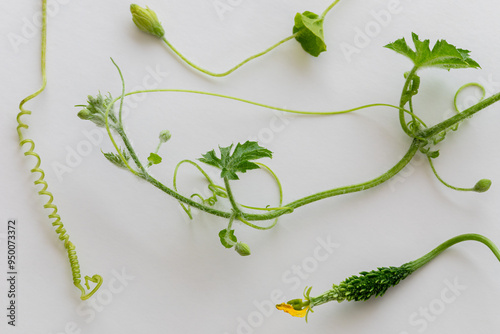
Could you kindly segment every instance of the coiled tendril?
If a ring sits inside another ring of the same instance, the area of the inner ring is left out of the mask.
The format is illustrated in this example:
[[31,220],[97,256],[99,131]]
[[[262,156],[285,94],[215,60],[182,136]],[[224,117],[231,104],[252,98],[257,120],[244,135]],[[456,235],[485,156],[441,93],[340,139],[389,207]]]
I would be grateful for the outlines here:
[[[23,107],[26,103],[39,95],[43,92],[47,84],[46,71],[46,46],[47,8],[46,0],[42,0],[42,43],[41,58],[42,78],[43,82],[41,88],[21,101],[19,107],[20,111],[17,116],[17,131],[19,138],[20,146],[30,145],[24,153],[25,156],[30,156],[34,157],[36,161],[35,165],[30,171],[32,174],[39,173],[39,178],[33,182],[36,186],[40,185],[43,187],[37,192],[41,196],[48,196],[49,198],[43,208],[53,210],[48,216],[51,220],[59,239],[62,241],[67,252],[71,268],[74,285],[81,291],[81,299],[85,300],[91,297],[99,288],[102,284],[103,280],[101,276],[97,275],[91,276],[85,276],[85,284],[86,289],[82,286],[80,268],[75,246],[70,240],[59,215],[57,206],[53,203],[54,199],[53,195],[48,189],[48,184],[45,180],[45,173],[41,166],[41,158],[35,151],[35,144],[33,140],[23,136],[22,129],[27,129],[30,127],[20,119],[25,115],[31,115],[31,112]],[[96,283],[94,289],[90,290],[89,282]]]

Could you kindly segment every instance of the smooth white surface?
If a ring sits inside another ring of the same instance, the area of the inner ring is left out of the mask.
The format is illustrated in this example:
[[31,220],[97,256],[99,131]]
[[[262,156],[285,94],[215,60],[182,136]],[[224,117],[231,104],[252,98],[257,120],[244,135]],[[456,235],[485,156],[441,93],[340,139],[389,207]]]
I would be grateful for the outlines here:
[[[439,184],[421,155],[396,179],[370,191],[321,201],[282,218],[276,228],[267,232],[254,231],[243,225],[236,226],[237,237],[251,246],[252,256],[243,258],[221,246],[217,234],[227,222],[201,213],[189,222],[176,201],[107,162],[99,152],[112,150],[108,139],[95,133],[93,124],[77,119],[75,105],[85,103],[87,95],[110,92],[116,97],[120,91],[119,77],[108,57],[113,57],[123,70],[129,92],[145,85],[166,88],[198,89],[232,95],[282,107],[326,112],[376,102],[398,104],[404,73],[412,66],[407,59],[381,46],[416,31],[422,38],[441,39],[471,51],[482,70],[422,70],[421,91],[415,102],[416,111],[431,125],[451,111],[453,94],[462,85],[473,80],[487,83],[488,95],[500,91],[498,4],[491,1],[342,1],[328,16],[324,27],[328,51],[316,59],[306,55],[294,40],[221,80],[205,77],[185,66],[160,42],[138,31],[131,21],[127,2],[117,1],[52,1],[47,52],[48,85],[45,92],[27,105],[34,115],[25,118],[30,127],[25,136],[35,139],[49,185],[78,253],[83,275],[101,274],[105,280],[102,290],[90,301],[81,302],[72,283],[65,251],[54,233],[29,174],[33,160],[23,158],[18,145],[15,118],[19,101],[39,88],[39,29],[30,27],[40,12],[40,1],[3,1],[1,5],[1,123],[0,236],[4,237],[7,218],[19,220],[19,292],[18,327],[8,327],[2,310],[0,328],[11,333],[324,333],[492,333],[497,331],[500,290],[500,266],[486,247],[469,242],[454,247],[382,297],[363,303],[331,303],[317,308],[306,323],[274,309],[275,302],[300,297],[305,286],[313,286],[313,296],[351,275],[380,266],[398,265],[417,258],[450,237],[467,232],[481,233],[499,243],[500,157],[498,150],[500,117],[498,104],[480,112],[440,145],[441,155],[435,163],[443,178],[458,186],[471,186],[480,178],[491,178],[495,184],[487,194],[457,193]],[[185,158],[193,159],[218,146],[255,138],[275,153],[270,164],[284,184],[285,203],[318,191],[368,180],[389,169],[405,152],[411,141],[401,131],[395,110],[372,109],[334,117],[297,117],[216,98],[179,94],[151,94],[130,102],[126,129],[144,160],[155,147],[157,134],[167,127],[174,137],[161,151],[165,163],[150,170],[169,186],[175,164]],[[295,13],[307,10],[321,13],[330,1],[167,1],[151,0],[144,4],[157,11],[170,41],[191,60],[212,71],[222,71],[290,34]],[[233,187],[240,202],[256,205],[275,204],[277,193],[271,177],[259,171],[245,174]],[[187,194],[205,186],[198,174],[188,167],[181,171],[181,189]],[[356,35],[368,28],[373,36],[349,60],[340,47],[361,42]],[[4,278],[0,279],[0,309],[5,309],[6,287]],[[219,2],[233,8],[219,16],[214,6]],[[5,268],[5,238],[0,245],[0,265]],[[392,8],[394,13],[377,23],[375,16]],[[11,42],[14,35],[24,39],[20,45]],[[463,98],[476,94],[474,89],[464,92]],[[70,152],[86,152],[79,160]],[[62,174],[58,169],[63,165],[72,170]],[[455,281],[463,289],[449,289]],[[330,241],[338,247],[324,248]],[[129,279],[116,279],[124,272]]]

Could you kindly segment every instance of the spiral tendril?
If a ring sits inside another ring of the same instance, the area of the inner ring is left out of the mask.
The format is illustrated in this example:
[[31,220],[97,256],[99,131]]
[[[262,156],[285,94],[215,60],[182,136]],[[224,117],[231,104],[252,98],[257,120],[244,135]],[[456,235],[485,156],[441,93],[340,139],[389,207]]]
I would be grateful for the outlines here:
[[[86,290],[81,283],[81,275],[79,262],[74,244],[69,240],[69,236],[61,220],[57,206],[53,203],[54,199],[53,195],[48,189],[48,184],[45,180],[45,173],[41,166],[41,159],[35,150],[35,142],[31,139],[23,137],[22,129],[28,130],[29,126],[21,120],[21,117],[31,115],[31,111],[25,109],[24,105],[29,101],[41,94],[45,89],[47,83],[45,55],[46,53],[46,34],[47,8],[46,0],[42,0],[42,43],[41,58],[42,76],[43,82],[41,88],[21,101],[19,107],[20,111],[17,116],[17,131],[21,148],[28,144],[29,146],[24,152],[24,156],[31,156],[35,158],[35,166],[29,171],[33,174],[39,173],[39,177],[33,182],[36,186],[41,185],[41,189],[37,192],[41,196],[46,196],[49,198],[43,206],[46,209],[52,210],[47,217],[53,221],[51,225],[55,227],[55,231],[58,235],[58,238],[62,241],[67,252],[71,268],[74,285],[81,291],[81,299],[85,300],[91,297],[99,288],[102,284],[103,278],[97,274],[92,277],[86,276],[85,281]],[[93,290],[90,290],[89,281],[96,284]]]

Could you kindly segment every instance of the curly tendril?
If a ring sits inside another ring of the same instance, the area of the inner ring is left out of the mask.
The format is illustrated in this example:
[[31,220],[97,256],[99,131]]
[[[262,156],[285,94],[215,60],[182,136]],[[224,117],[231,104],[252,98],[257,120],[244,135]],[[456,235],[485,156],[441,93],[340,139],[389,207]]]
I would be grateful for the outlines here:
[[[193,161],[189,160],[184,160],[179,162],[176,167],[174,171],[173,182],[173,187],[176,192],[178,191],[177,184],[177,176],[180,166],[187,163],[192,165],[197,168],[198,171],[200,171],[209,183],[208,188],[212,193],[212,195],[210,198],[206,199],[199,194],[193,194],[190,198],[196,197],[200,198],[204,204],[207,204],[211,206],[215,205],[217,201],[217,196],[227,198],[227,194],[225,194],[225,188],[215,185],[213,181],[209,176],[203,169],[203,168]],[[186,207],[183,203],[179,201],[179,203],[190,219],[193,219],[190,206]]]
[[457,102],[459,94],[465,89],[469,87],[476,87],[480,89],[482,94],[480,99],[478,100],[481,101],[485,98],[486,94],[486,91],[483,85],[480,84],[475,82],[470,82],[472,83],[468,83],[460,87],[457,91],[454,97],[454,107],[456,112],[459,113],[461,112],[458,107]]
[[[422,152],[427,155],[428,161],[433,172],[436,177],[442,184],[451,189],[459,191],[471,191],[480,193],[485,192],[490,188],[492,182],[488,179],[481,179],[472,187],[467,188],[454,186],[444,181],[437,171],[432,160],[439,156],[439,151],[431,152],[429,147],[425,147]],[[460,113],[461,111],[458,106],[457,102],[459,94],[465,89],[472,86],[480,88],[482,94],[479,100],[480,101],[484,100],[486,93],[484,86],[478,83],[472,82],[464,85],[459,88],[456,93],[453,100],[454,108],[457,113]],[[445,139],[448,131],[443,131],[432,138],[433,145],[437,144]],[[454,131],[458,130],[459,122],[454,126],[449,128],[449,130]],[[426,145],[429,143],[426,141]],[[436,156],[431,156],[434,154]]]
[[[191,195],[191,198],[197,197],[205,204],[212,206],[217,202],[217,197],[224,198],[228,197],[226,188],[216,185],[205,170],[195,162],[190,160],[182,160],[175,167],[173,179],[173,187],[175,191],[178,191],[177,183],[177,179],[180,166],[184,164],[190,164],[196,168],[205,178],[208,182],[208,188],[212,193],[212,197],[206,198],[197,193]],[[294,208],[282,207],[283,201],[283,191],[281,183],[275,172],[267,166],[261,163],[255,163],[268,172],[269,172],[276,182],[279,192],[279,206],[274,208],[269,207],[263,208],[250,206],[242,204],[238,204],[241,206],[248,209],[264,211],[287,210],[293,211]],[[272,228],[277,224],[278,218],[274,219],[273,223],[265,228],[251,223],[241,217],[237,217],[241,222],[250,227],[261,230],[267,230]],[[186,206],[182,202],[178,202],[191,220],[193,218],[190,206]]]
[[[241,204],[240,205],[245,208],[255,210],[266,211],[285,210],[289,210],[290,214],[295,209],[287,207],[282,207],[283,203],[283,191],[282,187],[281,182],[274,171],[266,165],[258,162],[255,163],[267,171],[275,180],[278,187],[279,193],[279,203],[278,207],[274,208],[267,207],[265,208],[254,207]],[[278,218],[274,219],[273,223],[266,227],[262,227],[251,223],[239,216],[239,220],[246,225],[259,230],[268,230],[273,228],[278,223]]]
[[[35,151],[35,144],[33,140],[23,136],[22,129],[27,129],[30,127],[20,119],[23,116],[31,115],[31,112],[23,107],[29,101],[40,95],[45,89],[47,83],[46,68],[46,59],[47,7],[46,0],[42,0],[42,49],[41,54],[42,80],[43,82],[41,88],[21,101],[19,107],[20,111],[17,116],[17,131],[21,147],[29,146],[24,153],[25,156],[30,156],[34,157],[36,161],[35,165],[30,171],[32,174],[39,173],[39,178],[33,182],[36,186],[40,185],[43,187],[37,192],[41,196],[46,196],[50,199],[42,206],[53,211],[47,217],[53,221],[51,225],[55,227],[55,231],[58,235],[58,238],[62,241],[67,252],[71,268],[74,285],[81,291],[81,299],[85,300],[91,297],[99,288],[102,284],[103,280],[101,276],[97,275],[91,276],[85,276],[85,288],[81,283],[81,276],[80,267],[75,246],[70,240],[59,215],[57,206],[53,203],[54,199],[53,195],[48,189],[48,184],[45,180],[45,173],[41,166],[41,158]],[[94,282],[96,285],[91,291],[89,282]]]

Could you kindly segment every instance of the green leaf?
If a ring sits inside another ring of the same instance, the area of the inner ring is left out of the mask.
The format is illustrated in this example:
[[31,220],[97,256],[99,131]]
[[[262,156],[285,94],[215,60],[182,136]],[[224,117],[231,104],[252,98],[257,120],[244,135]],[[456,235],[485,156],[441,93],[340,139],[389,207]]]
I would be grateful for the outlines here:
[[429,151],[427,154],[428,157],[432,159],[434,159],[438,158],[440,154],[439,151]]
[[[115,165],[121,168],[127,168],[125,164],[121,158],[118,154],[110,153],[106,153],[102,152],[106,159]],[[122,154],[128,163],[130,157],[124,149],[122,152]]]
[[198,159],[202,162],[221,169],[221,177],[224,178],[226,177],[231,180],[238,180],[237,172],[245,173],[247,170],[258,169],[258,165],[249,160],[254,160],[267,157],[272,159],[272,152],[258,145],[257,142],[248,141],[243,144],[238,143],[231,155],[231,151],[233,145],[226,147],[219,147],[221,154],[220,158],[217,156],[214,150],[210,151],[203,155],[203,158]]
[[324,18],[320,17],[317,14],[307,11],[303,13],[297,13],[295,17],[295,24],[293,28],[293,34],[299,33],[295,38],[302,46],[304,50],[313,56],[317,57],[322,52],[326,51],[326,45],[324,41],[323,24]]
[[153,153],[152,152],[148,158],[149,163],[152,165],[160,164],[162,162],[162,158],[157,154]]
[[420,41],[418,35],[412,32],[412,39],[415,46],[415,51],[409,47],[404,38],[398,40],[385,46],[386,47],[411,59],[416,67],[436,67],[449,70],[455,68],[478,68],[480,67],[478,63],[469,57],[470,51],[457,48],[443,40],[438,40],[431,51],[429,46],[430,42],[429,40]]
[[[237,239],[235,235],[234,234],[234,230],[230,230],[228,235],[227,233],[227,229],[224,229],[219,232],[219,237],[222,244],[225,248],[231,248],[237,243]],[[234,244],[228,243],[226,239],[226,237],[230,239],[230,240],[234,242]]]

